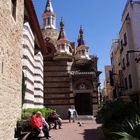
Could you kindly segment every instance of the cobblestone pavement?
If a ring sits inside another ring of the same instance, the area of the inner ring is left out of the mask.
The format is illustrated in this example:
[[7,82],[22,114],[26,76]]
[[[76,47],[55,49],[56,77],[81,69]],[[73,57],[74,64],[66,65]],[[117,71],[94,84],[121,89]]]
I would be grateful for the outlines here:
[[103,140],[103,134],[101,129],[101,125],[97,124],[94,120],[84,120],[80,121],[82,124],[82,126],[79,126],[78,121],[74,123],[69,123],[68,120],[64,120],[63,122],[62,129],[53,130],[55,129],[50,130],[50,134],[52,137],[48,140]]

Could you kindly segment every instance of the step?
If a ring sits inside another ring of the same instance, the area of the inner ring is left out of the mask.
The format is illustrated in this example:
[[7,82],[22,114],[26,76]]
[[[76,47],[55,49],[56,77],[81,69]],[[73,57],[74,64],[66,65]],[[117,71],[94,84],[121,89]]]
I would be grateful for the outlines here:
[[95,119],[93,115],[78,115],[77,121],[78,120],[94,120]]

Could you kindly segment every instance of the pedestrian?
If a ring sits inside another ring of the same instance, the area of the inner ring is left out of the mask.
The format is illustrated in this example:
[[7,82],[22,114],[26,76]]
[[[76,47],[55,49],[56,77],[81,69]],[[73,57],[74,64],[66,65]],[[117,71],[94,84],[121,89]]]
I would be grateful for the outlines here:
[[70,124],[72,120],[74,123],[75,121],[75,120],[78,116],[77,112],[74,106],[70,106],[68,110],[68,117]]

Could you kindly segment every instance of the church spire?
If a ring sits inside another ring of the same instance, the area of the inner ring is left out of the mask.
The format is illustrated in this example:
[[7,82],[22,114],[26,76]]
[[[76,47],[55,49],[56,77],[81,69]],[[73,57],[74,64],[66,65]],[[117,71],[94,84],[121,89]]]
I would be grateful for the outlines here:
[[54,60],[55,59],[68,60],[68,59],[72,60],[72,48],[70,43],[66,37],[64,29],[64,23],[62,18],[61,17],[60,26],[60,30],[58,38],[56,44],[57,44],[56,47],[57,45],[56,50],[57,50],[55,56]]
[[77,61],[84,59],[85,60],[89,60],[90,58],[88,52],[88,48],[85,44],[83,37],[83,33],[84,34],[82,26],[80,26],[79,35],[77,42],[78,40],[78,48],[77,46],[76,51],[75,60],[79,60]]
[[61,39],[62,39],[66,38],[64,28],[64,23],[62,18],[61,17],[60,26],[60,32],[59,33],[58,40]]
[[43,16],[44,26],[44,28],[49,28],[56,29],[56,17],[54,12],[53,9],[51,0],[47,0],[46,6],[45,9]]
[[78,46],[82,45],[86,45],[85,44],[83,37],[83,29],[81,25],[80,27],[79,34],[80,34],[77,41],[78,41]]
[[53,14],[53,9],[52,5],[51,0],[47,0],[46,7],[45,8],[45,12],[52,12]]

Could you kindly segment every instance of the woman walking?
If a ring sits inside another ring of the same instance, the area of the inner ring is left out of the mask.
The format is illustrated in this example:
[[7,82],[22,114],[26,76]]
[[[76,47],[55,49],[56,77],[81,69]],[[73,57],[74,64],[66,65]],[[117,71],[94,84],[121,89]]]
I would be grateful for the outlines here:
[[74,123],[75,121],[75,120],[78,116],[77,112],[74,106],[71,106],[68,110],[68,117],[70,124],[72,120]]

